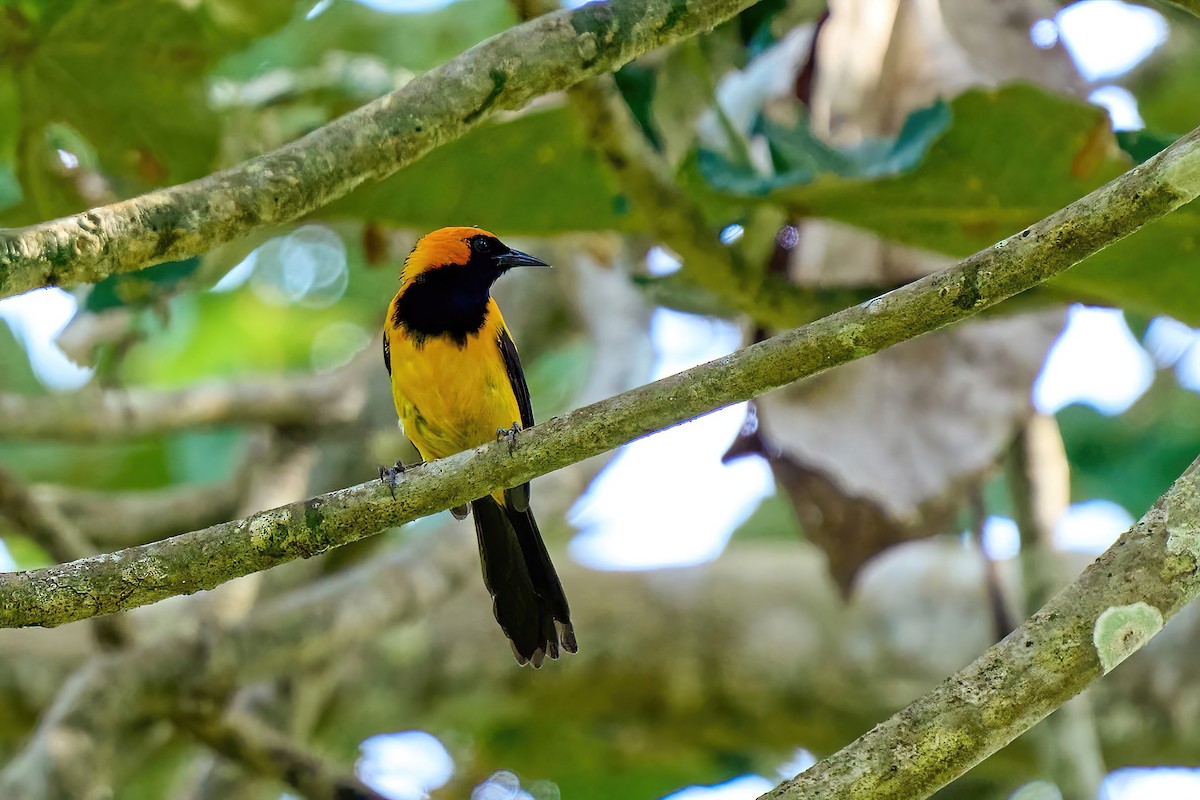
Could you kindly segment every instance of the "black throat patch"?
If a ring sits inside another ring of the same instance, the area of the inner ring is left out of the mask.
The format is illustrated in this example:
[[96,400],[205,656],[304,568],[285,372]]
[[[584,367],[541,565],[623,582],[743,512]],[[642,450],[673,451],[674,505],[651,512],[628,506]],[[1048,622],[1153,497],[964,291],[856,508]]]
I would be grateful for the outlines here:
[[496,271],[486,265],[471,263],[442,265],[428,270],[417,277],[396,302],[392,321],[395,326],[404,328],[419,348],[430,337],[446,337],[454,341],[460,348],[465,346],[469,336],[480,331],[486,319],[491,284],[498,275]]

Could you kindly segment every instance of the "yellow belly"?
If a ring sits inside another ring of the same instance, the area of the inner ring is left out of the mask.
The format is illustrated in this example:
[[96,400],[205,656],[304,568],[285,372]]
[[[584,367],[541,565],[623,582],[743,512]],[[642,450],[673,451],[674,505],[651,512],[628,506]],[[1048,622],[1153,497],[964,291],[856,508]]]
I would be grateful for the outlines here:
[[469,337],[463,348],[449,338],[429,337],[419,348],[413,339],[400,332],[389,330],[393,398],[403,430],[427,462],[496,440],[497,428],[508,428],[520,419],[520,412],[497,341],[503,321],[493,301],[488,319],[480,332]]

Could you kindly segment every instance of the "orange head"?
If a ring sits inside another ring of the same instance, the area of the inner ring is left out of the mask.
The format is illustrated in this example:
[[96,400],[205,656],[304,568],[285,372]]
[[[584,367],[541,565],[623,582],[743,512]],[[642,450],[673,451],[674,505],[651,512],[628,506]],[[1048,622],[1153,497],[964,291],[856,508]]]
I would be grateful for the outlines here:
[[493,233],[474,227],[445,227],[427,234],[418,241],[405,262],[401,278],[402,284],[407,285],[442,267],[458,267],[454,271],[471,283],[479,282],[487,286],[507,270],[516,266],[548,266],[545,262],[504,245]]

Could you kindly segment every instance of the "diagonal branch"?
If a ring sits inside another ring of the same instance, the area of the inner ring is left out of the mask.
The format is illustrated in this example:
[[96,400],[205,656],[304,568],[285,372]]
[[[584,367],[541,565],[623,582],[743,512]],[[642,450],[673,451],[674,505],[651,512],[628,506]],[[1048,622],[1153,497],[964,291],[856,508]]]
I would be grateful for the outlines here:
[[279,149],[211,176],[64,218],[21,229],[0,230],[0,298],[43,286],[94,282],[110,274],[130,272],[152,264],[197,255],[256,230],[290,222],[342,196],[367,180],[385,178],[437,147],[459,137],[498,111],[519,109],[536,96],[572,85],[589,76],[611,71],[643,53],[711,28],[753,4],[754,0],[610,0],[555,13],[518,26],[488,40],[400,88]]
[[1047,279],[1200,195],[1200,128],[1149,161],[1040,222],[948,268],[872,300],[697,367],[559,417],[524,432],[515,454],[493,443],[415,469],[390,498],[388,490],[373,481],[155,543],[42,569],[0,575],[0,626],[53,625],[148,604],[169,596],[191,593],[298,558],[310,557],[412,520],[524,482],[654,432],[804,378],[963,319]]
[[832,756],[762,796],[766,800],[922,800],[1004,746],[1143,646],[1168,620],[1200,593],[1200,459],[1196,460],[1152,509],[1078,578],[1005,639],[922,698]]

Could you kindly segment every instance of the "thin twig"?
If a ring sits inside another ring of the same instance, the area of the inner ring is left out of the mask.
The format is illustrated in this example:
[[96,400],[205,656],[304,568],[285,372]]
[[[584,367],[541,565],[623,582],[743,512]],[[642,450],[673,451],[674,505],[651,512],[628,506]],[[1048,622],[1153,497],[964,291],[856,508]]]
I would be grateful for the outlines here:
[[191,713],[177,714],[173,719],[178,725],[217,752],[256,774],[279,781],[291,787],[301,796],[310,800],[387,800],[383,796],[363,784],[351,773],[344,773],[335,769],[324,759],[309,751],[282,733],[267,726],[248,714],[237,712],[203,714]]

